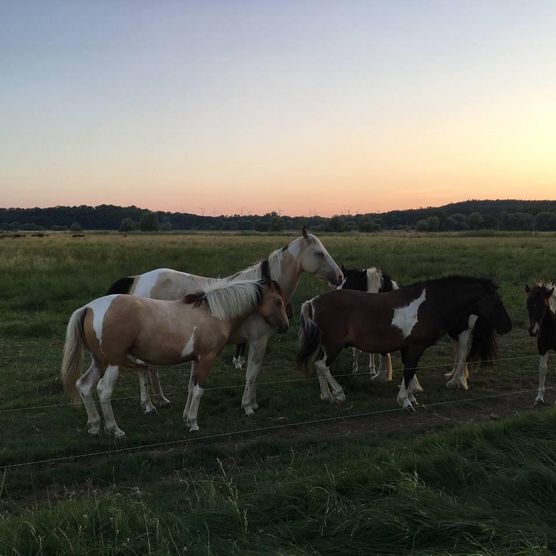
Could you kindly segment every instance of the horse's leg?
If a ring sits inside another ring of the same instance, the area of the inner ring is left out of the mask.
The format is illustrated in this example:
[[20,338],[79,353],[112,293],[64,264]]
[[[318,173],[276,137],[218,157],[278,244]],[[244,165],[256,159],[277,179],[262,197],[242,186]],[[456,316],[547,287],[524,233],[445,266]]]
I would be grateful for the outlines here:
[[101,376],[101,371],[98,360],[93,357],[89,369],[76,381],[76,386],[82,398],[84,406],[86,410],[88,418],[87,422],[88,426],[88,433],[94,435],[98,435],[100,431],[100,418],[93,397],[93,392]]
[[324,351],[323,358],[315,362],[315,366],[319,375],[319,383],[322,377],[327,384],[326,386],[326,390],[324,390],[321,381],[321,399],[327,399],[323,398],[323,394],[328,388],[329,384],[333,392],[329,391],[329,395],[328,399],[332,402],[341,402],[345,400],[345,394],[343,389],[339,383],[335,380],[330,371],[330,366],[337,356],[340,350],[334,350]]
[[452,338],[452,344],[454,351],[455,356],[454,365],[451,371],[445,373],[445,377],[449,379],[453,378],[455,375],[456,370],[458,362],[458,340]]
[[249,348],[245,387],[241,405],[244,410],[246,415],[251,416],[258,407],[256,400],[256,383],[257,379],[267,347],[269,336],[265,335],[257,340],[249,342]]
[[379,353],[379,370],[371,378],[372,380],[376,380],[380,382],[390,382],[392,379],[392,366],[391,355],[388,353],[383,355]]
[[246,347],[246,342],[241,344],[237,344],[234,356],[232,360],[233,365],[235,369],[241,370],[245,363],[245,356],[244,358]]
[[353,346],[352,351],[352,373],[354,374],[358,373],[358,358],[359,350]]
[[405,409],[414,410],[412,403],[417,403],[411,391],[410,387],[416,371],[418,363],[424,350],[417,347],[405,349],[405,354],[403,357],[405,361],[404,366],[404,376],[397,399],[401,406]]
[[113,434],[117,438],[125,436],[125,432],[119,428],[115,420],[111,404],[112,393],[119,374],[119,367],[115,365],[108,365],[103,376],[98,382],[97,387],[97,391],[104,417],[105,422],[104,427],[106,432]]
[[456,359],[456,365],[451,378],[447,383],[447,388],[462,388],[464,391],[468,389],[467,381],[465,375],[465,366],[469,349],[469,345],[471,330],[463,330],[458,336]]
[[139,369],[138,373],[140,385],[141,401],[141,405],[144,410],[145,414],[150,415],[156,414],[156,409],[151,402],[148,389],[148,380],[147,375],[149,371],[145,369]]
[[187,424],[187,417],[193,393],[193,388],[194,384],[193,381],[195,369],[195,361],[192,361],[191,368],[188,385],[188,393],[183,413],[183,419]]
[[539,364],[539,386],[537,395],[535,399],[535,405],[544,405],[545,381],[547,370],[548,353],[543,354],[545,355],[540,355]]
[[187,424],[191,433],[199,430],[197,420],[200,401],[204,391],[205,382],[215,357],[212,355],[201,357],[192,370],[192,379],[190,383],[192,386],[192,392],[187,413]]
[[[369,365],[368,363],[369,372],[371,379],[376,377],[377,373],[375,365],[375,358],[373,353],[369,353]],[[380,367],[380,361],[379,363],[379,369]]]
[[155,405],[161,407],[170,406],[171,404],[170,400],[166,398],[163,392],[159,377],[158,369],[156,367],[150,366],[148,368],[148,374],[153,389],[153,393],[154,401]]

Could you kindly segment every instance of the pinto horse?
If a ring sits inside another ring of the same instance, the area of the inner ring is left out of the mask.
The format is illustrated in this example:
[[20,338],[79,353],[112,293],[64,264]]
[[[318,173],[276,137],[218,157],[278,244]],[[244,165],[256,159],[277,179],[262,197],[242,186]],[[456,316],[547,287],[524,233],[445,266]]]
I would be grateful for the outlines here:
[[[275,250],[269,255],[268,259],[226,278],[220,279],[200,276],[169,269],[158,269],[140,275],[122,278],[113,284],[108,293],[123,293],[155,299],[171,300],[182,299],[185,295],[217,285],[227,285],[239,280],[270,278],[278,283],[281,288],[286,305],[290,303],[301,276],[304,272],[315,275],[326,280],[334,286],[341,284],[343,277],[342,272],[325,248],[321,241],[304,226],[301,235],[283,248]],[[258,406],[256,400],[256,384],[269,339],[276,334],[274,329],[257,314],[253,314],[229,338],[229,344],[249,343],[245,388],[241,404],[246,415],[253,415]],[[149,371],[155,395],[155,402],[164,406],[170,402],[164,397],[156,369],[151,367]],[[155,412],[154,407],[148,396],[145,371],[140,377],[141,397],[148,400],[144,407],[146,413]]]
[[527,295],[527,307],[529,318],[529,334],[537,339],[537,349],[540,357],[539,362],[539,386],[537,395],[535,399],[535,405],[544,405],[545,381],[548,363],[548,352],[551,350],[556,350],[556,300],[555,287],[552,283],[541,281],[531,288],[526,284],[525,291]]
[[[467,314],[447,333],[453,341],[455,356],[455,361],[452,370],[444,375],[449,379],[447,383],[447,388],[460,388],[464,390],[468,389],[467,379],[469,375],[468,360],[474,361],[478,360],[483,364],[489,364],[496,355],[497,345],[493,328],[485,321],[472,314]],[[364,269],[346,269],[342,264],[342,270],[344,274],[344,282],[341,287],[345,289],[350,289],[372,293],[380,293],[398,289],[399,285],[387,274],[375,267]],[[392,381],[392,367],[390,353],[381,358],[379,372],[375,372],[373,354],[370,354],[369,366],[371,379],[379,379],[385,381]],[[353,372],[357,372],[357,355],[359,350],[353,348],[354,359],[353,364]],[[415,376],[413,388],[417,391],[422,390]]]
[[[119,438],[125,434],[116,424],[111,404],[111,398],[120,368],[144,369],[148,365],[169,365],[193,361],[187,400],[183,415],[190,431],[198,431],[197,418],[199,405],[206,379],[216,357],[234,333],[250,315],[256,314],[271,327],[281,333],[285,332],[289,325],[280,289],[276,283],[259,281],[243,281],[188,295],[183,300],[165,301],[120,294],[105,296],[92,301],[72,314],[68,324],[61,373],[65,390],[74,401],[83,400],[87,412],[89,433],[98,434],[100,430],[100,419],[92,395],[96,386],[104,417],[106,431]],[[80,378],[83,348],[92,355],[92,364]]]
[[[388,353],[400,349],[404,368],[404,375],[397,400],[405,409],[413,409],[412,402],[416,402],[410,386],[420,359],[427,348],[435,343],[467,315],[474,314],[490,323],[499,334],[507,334],[511,329],[511,320],[498,294],[496,286],[491,280],[462,276],[449,276],[416,283],[387,293],[371,294],[348,290],[336,290],[316,297],[304,303],[301,308],[300,347],[297,357],[298,366],[306,369],[314,360],[323,399],[334,397],[338,401],[344,399],[343,389],[330,373],[330,366],[344,347],[352,346],[370,353]],[[330,394],[329,385],[333,388]]]

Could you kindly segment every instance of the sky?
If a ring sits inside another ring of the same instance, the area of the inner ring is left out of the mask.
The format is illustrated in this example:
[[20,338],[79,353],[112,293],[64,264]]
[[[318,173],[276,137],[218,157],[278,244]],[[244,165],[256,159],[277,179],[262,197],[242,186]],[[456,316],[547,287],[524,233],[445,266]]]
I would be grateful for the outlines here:
[[0,207],[113,204],[203,214],[259,214],[271,211],[292,215],[363,213],[439,205],[472,198],[556,199],[556,0],[498,0],[278,0],[173,1],[113,0],[0,0]]

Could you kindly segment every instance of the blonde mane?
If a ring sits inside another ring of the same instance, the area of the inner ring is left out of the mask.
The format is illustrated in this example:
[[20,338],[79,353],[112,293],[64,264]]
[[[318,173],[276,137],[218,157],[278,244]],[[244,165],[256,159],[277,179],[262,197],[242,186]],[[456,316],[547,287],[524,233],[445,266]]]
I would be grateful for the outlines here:
[[226,286],[217,285],[201,293],[200,299],[206,301],[211,315],[221,320],[230,320],[239,316],[244,315],[250,311],[255,309],[260,303],[262,295],[263,283],[259,280],[250,280],[246,281],[235,282]]

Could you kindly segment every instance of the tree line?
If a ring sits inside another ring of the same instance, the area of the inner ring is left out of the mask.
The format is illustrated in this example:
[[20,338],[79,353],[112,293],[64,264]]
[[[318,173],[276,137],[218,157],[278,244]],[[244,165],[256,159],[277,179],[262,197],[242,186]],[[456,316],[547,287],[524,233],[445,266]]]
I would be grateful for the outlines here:
[[502,200],[487,201],[473,200],[443,206],[375,213],[349,215],[297,217],[284,216],[272,211],[263,215],[235,215],[203,216],[190,213],[151,211],[134,206],[122,207],[112,205],[88,206],[61,206],[46,208],[0,208],[0,229],[6,231],[29,230],[118,230],[122,232],[145,231],[194,230],[217,231],[251,230],[264,232],[271,231],[277,232],[286,229],[297,229],[306,224],[315,231],[330,231],[337,232],[350,231],[373,232],[384,230],[412,229],[426,232],[476,230],[523,230],[556,231],[556,201],[536,201]]

